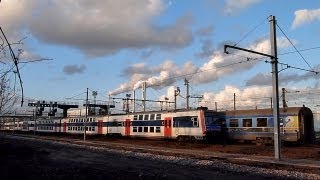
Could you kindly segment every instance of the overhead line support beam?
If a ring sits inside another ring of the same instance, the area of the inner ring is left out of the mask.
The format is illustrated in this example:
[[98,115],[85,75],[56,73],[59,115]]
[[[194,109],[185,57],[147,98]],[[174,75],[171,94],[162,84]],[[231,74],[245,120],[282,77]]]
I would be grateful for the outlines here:
[[270,16],[269,23],[270,21],[270,37],[271,51],[271,55],[251,50],[238,47],[229,45],[224,45],[224,53],[228,54],[227,48],[231,48],[248,52],[264,56],[271,58],[272,70],[272,85],[273,96],[272,100],[273,102],[272,109],[273,107],[274,128],[274,150],[275,159],[280,160],[281,158],[281,142],[280,138],[279,113],[279,102],[278,81],[278,62],[277,53],[276,32],[275,25],[276,23],[275,16]]

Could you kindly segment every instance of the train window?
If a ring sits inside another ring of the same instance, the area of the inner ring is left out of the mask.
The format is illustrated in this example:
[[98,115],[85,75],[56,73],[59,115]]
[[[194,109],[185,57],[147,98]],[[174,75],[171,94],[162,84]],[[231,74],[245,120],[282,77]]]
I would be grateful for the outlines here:
[[257,127],[267,127],[267,118],[257,118]]
[[133,127],[133,132],[137,132],[137,127]]
[[142,132],[142,127],[138,127],[138,132]]
[[230,127],[239,127],[239,124],[238,119],[230,119],[229,126]]
[[150,114],[150,120],[154,120],[155,118],[155,114]]
[[150,132],[154,132],[154,127],[150,127]]
[[193,122],[193,126],[195,127],[199,127],[198,118],[196,117],[192,117],[194,118],[191,118]]
[[143,120],[143,115],[139,115],[138,118],[138,120]]
[[148,127],[144,127],[144,132],[148,132]]
[[156,114],[156,118],[157,120],[161,120],[161,114]]
[[149,114],[145,114],[144,119],[145,120],[149,120]]
[[156,127],[156,133],[160,133],[161,132],[160,127]]
[[252,127],[252,119],[243,119],[243,127]]
[[92,127],[92,131],[95,131],[95,127]]
[[137,120],[138,118],[137,114],[136,116],[135,114],[133,120]]

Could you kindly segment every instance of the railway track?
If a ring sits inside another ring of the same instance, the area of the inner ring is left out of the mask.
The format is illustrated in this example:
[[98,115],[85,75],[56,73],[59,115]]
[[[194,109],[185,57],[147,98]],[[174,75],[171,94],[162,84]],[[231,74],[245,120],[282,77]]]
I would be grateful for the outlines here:
[[[107,138],[104,136],[100,137],[96,136],[88,136],[86,142],[83,141],[81,136],[54,136],[50,135],[42,136],[37,135],[17,134],[21,136],[34,138],[38,138],[46,140],[79,144],[85,144],[95,146],[101,146],[109,148],[117,149],[118,148],[123,149],[127,149],[135,151],[142,151],[151,150],[160,152],[164,150],[168,151],[187,152],[193,151],[199,154],[208,153],[220,153],[248,155],[263,156],[269,157],[273,157],[274,150],[274,146],[265,146],[259,147],[252,144],[229,144],[225,145],[217,144],[193,143],[181,142],[173,141],[157,140],[125,138]],[[292,146],[287,147],[283,145],[281,153],[283,158],[300,159],[320,160],[320,145],[318,144],[316,145]]]

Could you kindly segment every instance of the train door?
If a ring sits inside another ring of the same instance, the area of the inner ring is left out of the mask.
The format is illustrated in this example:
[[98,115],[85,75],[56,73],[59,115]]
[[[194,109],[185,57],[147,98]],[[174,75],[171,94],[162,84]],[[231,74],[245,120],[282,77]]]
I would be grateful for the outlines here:
[[130,122],[131,124],[130,119],[126,119],[125,124],[125,136],[130,136]]
[[63,124],[63,132],[66,133],[66,129],[67,125],[65,121]]
[[54,122],[54,132],[57,132],[57,124],[58,123]]
[[308,108],[304,107],[299,111],[298,120],[299,118],[299,127],[300,141],[303,143],[309,143],[313,142],[315,137],[314,136],[314,120],[312,111]]
[[98,134],[103,134],[103,120],[98,120],[97,127],[98,125]]
[[164,121],[164,137],[166,138],[170,138],[172,135],[172,122],[171,124],[172,120],[171,122],[172,118],[170,116],[169,118],[165,118]]

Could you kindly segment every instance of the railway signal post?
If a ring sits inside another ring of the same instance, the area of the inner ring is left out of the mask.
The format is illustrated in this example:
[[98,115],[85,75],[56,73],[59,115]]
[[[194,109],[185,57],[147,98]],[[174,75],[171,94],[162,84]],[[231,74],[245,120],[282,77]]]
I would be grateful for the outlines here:
[[86,127],[88,112],[88,89],[87,87],[86,96],[86,105],[85,112],[86,110],[85,114],[84,127],[84,141],[86,141],[86,128],[88,127]]

